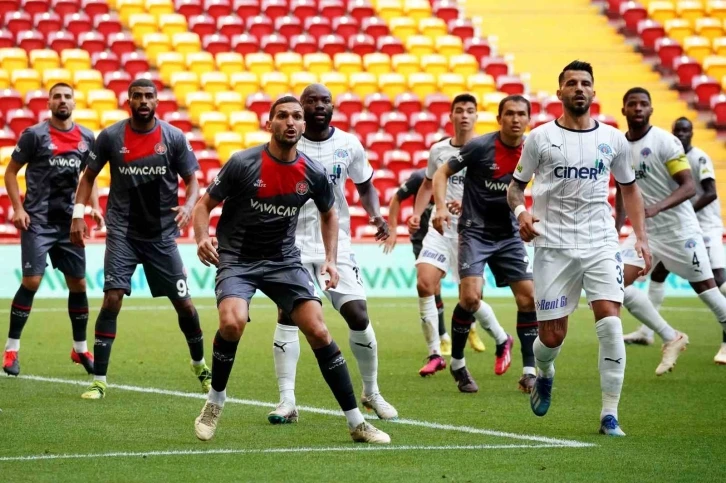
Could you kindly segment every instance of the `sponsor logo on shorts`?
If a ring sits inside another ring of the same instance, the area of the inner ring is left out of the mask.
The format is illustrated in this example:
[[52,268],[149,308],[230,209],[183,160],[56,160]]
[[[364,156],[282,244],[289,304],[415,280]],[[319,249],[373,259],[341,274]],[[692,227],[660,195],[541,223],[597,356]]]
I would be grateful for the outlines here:
[[154,147],[154,151],[159,155],[161,155],[166,154],[167,151],[167,147],[162,143],[157,143]]
[[28,269],[32,268],[32,266],[30,262],[26,262],[24,265],[25,270],[26,269]]
[[462,263],[460,267],[461,270],[466,270],[470,268],[470,264],[466,263]]
[[49,160],[50,166],[57,167],[70,167],[74,168],[79,169],[81,165],[81,161],[77,159],[72,159],[60,157],[54,157]]
[[89,146],[88,145],[85,141],[81,140],[78,144],[77,147],[78,151],[82,153],[84,153],[88,151],[89,150]]
[[145,176],[152,175],[165,175],[167,171],[166,166],[119,166],[119,170],[120,174],[133,176],[136,175],[141,175]]
[[441,263],[445,263],[446,261],[446,256],[443,254],[439,254],[438,252],[427,249],[424,249],[421,253],[421,257],[425,259],[427,258],[430,259],[437,261]]
[[557,298],[550,300],[543,299],[535,302],[537,311],[538,310],[544,311],[548,310],[552,310],[560,308],[563,308],[567,306],[568,298],[564,295]]
[[696,240],[692,239],[688,239],[685,244],[685,248],[691,249],[696,247],[697,243]]
[[293,207],[281,205],[277,205],[269,203],[263,203],[254,199],[250,199],[252,208],[260,212],[264,213],[268,213],[286,217],[295,216],[297,213],[298,207]]
[[297,194],[300,195],[304,195],[308,193],[309,189],[308,183],[305,181],[301,181],[296,184],[296,185],[295,189]]

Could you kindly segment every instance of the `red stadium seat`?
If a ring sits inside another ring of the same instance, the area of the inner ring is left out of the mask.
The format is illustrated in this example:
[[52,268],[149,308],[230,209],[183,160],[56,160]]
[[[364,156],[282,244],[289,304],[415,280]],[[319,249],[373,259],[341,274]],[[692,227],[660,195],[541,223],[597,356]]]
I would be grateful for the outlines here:
[[691,88],[693,78],[702,74],[702,66],[694,59],[684,55],[674,58],[673,65],[674,69],[678,78],[677,87],[682,90],[686,90]]
[[348,132],[350,129],[350,123],[348,117],[343,113],[338,111],[334,111],[332,117],[331,121],[331,125],[335,127],[340,130]]
[[90,17],[84,13],[74,13],[72,14],[67,14],[64,19],[65,28],[76,37],[83,33],[91,31],[94,28]]
[[722,128],[726,127],[726,94],[719,94],[712,97],[710,101],[710,107],[713,113],[713,121],[716,128]]
[[649,19],[638,22],[637,27],[637,31],[640,38],[641,38],[643,51],[649,53],[655,51],[655,42],[660,38],[665,37],[665,30],[660,23]]
[[128,87],[132,80],[132,78],[130,74],[124,71],[111,71],[104,74],[104,83],[107,89],[111,90],[118,96],[127,91]]
[[531,111],[531,116],[538,114],[542,111],[542,104],[540,99],[529,95],[525,95],[524,97],[528,99],[530,103]]
[[17,46],[25,50],[29,54],[31,50],[44,49],[46,43],[43,35],[39,32],[32,30],[26,30],[18,33],[16,37],[17,41]]
[[[381,167],[381,162],[380,158],[377,153],[373,152],[374,151],[367,150],[366,152],[366,156],[368,160],[369,163],[374,170],[376,169],[380,169]],[[362,142],[365,140],[361,141]]]
[[336,99],[335,104],[336,110],[344,113],[350,119],[352,124],[355,124],[353,116],[362,112],[363,110],[363,103],[358,95],[351,93],[343,93]]
[[174,8],[175,12],[184,15],[188,19],[194,16],[204,13],[203,5],[201,0],[174,0]]
[[[159,73],[155,71],[154,72],[148,71],[143,72],[139,72],[134,76],[134,80],[143,79],[149,80],[153,82],[158,92],[164,90],[164,85]],[[173,101],[176,103],[176,100]]]
[[290,13],[301,20],[303,23],[308,18],[316,16],[318,13],[318,6],[314,0],[293,0],[290,6]]
[[198,151],[206,149],[206,144],[203,137],[201,133],[190,132],[186,132],[185,135],[190,145],[194,151]]
[[324,17],[318,16],[313,16],[315,17],[310,17],[304,20],[305,30],[308,34],[314,37],[318,38],[332,33],[332,25],[330,20]]
[[377,39],[377,43],[378,51],[387,55],[392,56],[397,54],[401,54],[405,53],[405,49],[400,39],[394,36],[386,35]]
[[121,63],[124,69],[130,76],[135,77],[138,73],[147,72],[149,71],[149,62],[146,56],[146,54],[138,52],[128,52],[121,55]]
[[437,131],[440,124],[437,117],[433,114],[429,112],[420,112],[411,116],[410,123],[412,129],[416,132],[424,136]]
[[25,97],[25,103],[28,108],[33,112],[36,117],[38,117],[41,111],[44,111],[48,109],[47,105],[49,97],[47,92],[44,90],[34,90],[28,92]]
[[332,18],[332,26],[334,33],[343,37],[344,38],[348,38],[352,37],[360,32],[360,24],[355,18],[348,16],[340,16],[342,17]]
[[251,53],[259,52],[259,42],[256,36],[244,33],[246,34],[239,35],[232,38],[232,49],[236,52],[243,55],[247,55]]
[[17,109],[9,110],[6,115],[7,126],[19,137],[22,132],[27,128],[35,124],[36,122],[36,116],[30,109],[23,108]]
[[68,49],[72,49],[76,47],[76,41],[74,36],[70,32],[60,31],[49,34],[48,39],[48,47],[54,50],[60,54],[64,50]]
[[429,155],[429,150],[420,150],[413,153],[412,157],[412,161],[415,169],[424,168],[427,166]]
[[263,0],[261,6],[261,11],[268,17],[273,20],[280,17],[287,15],[289,11],[289,8],[286,0]]
[[543,102],[543,108],[546,113],[558,118],[563,115],[563,111],[562,102],[554,95],[547,97]]
[[[349,116],[351,123],[351,128],[364,139],[366,139],[374,133],[378,132],[380,125],[377,116],[371,113],[357,112]],[[382,157],[381,152],[378,157]]]
[[[404,169],[410,169],[414,166],[411,160],[411,156],[407,151],[399,150],[385,152],[383,159],[383,167],[392,171],[397,174]],[[398,175],[395,179],[398,180]]]
[[204,11],[216,20],[220,17],[224,16],[231,15],[232,11],[232,5],[229,0],[204,0]]
[[611,18],[617,18],[620,13],[620,5],[626,0],[608,0],[607,2],[608,6],[606,11],[607,15]]
[[347,52],[346,41],[339,35],[331,34],[329,35],[325,35],[319,38],[319,50],[333,58],[335,54]]
[[78,47],[86,51],[92,55],[99,53],[105,52],[107,45],[106,40],[103,34],[93,31],[80,34],[78,41]]
[[16,145],[17,141],[17,137],[9,128],[0,129],[0,148],[5,147],[11,147]]
[[309,54],[318,52],[318,48],[316,39],[309,35],[304,34],[293,36],[290,40],[290,46],[293,51],[301,55]]
[[274,31],[274,25],[271,18],[263,14],[248,18],[246,22],[248,33],[253,36],[259,39],[266,35],[271,35]]
[[104,75],[110,72],[116,71],[120,69],[120,62],[118,56],[110,52],[98,52],[91,54],[92,65],[94,69],[100,71]]
[[365,109],[374,114],[380,118],[384,114],[393,111],[393,104],[388,96],[384,94],[380,93],[373,93],[375,94],[368,95],[365,100]]
[[275,20],[275,28],[278,33],[290,39],[294,36],[299,35],[303,33],[303,26],[302,21],[298,18],[294,16],[288,15],[289,16],[280,17]]
[[112,34],[122,32],[122,25],[117,15],[112,13],[99,15],[93,17],[95,30],[107,38]]
[[520,95],[525,93],[525,88],[524,84],[518,76],[501,75],[497,79],[497,90],[505,93],[508,95]]
[[134,52],[136,49],[132,35],[128,33],[119,32],[111,34],[107,37],[107,42],[110,50],[119,57],[128,52]]
[[210,53],[214,55],[221,52],[231,52],[231,44],[229,38],[225,35],[218,34],[214,33],[216,34],[207,35],[204,37],[202,42],[203,50]]
[[275,34],[267,35],[262,37],[260,44],[263,51],[264,52],[274,56],[275,54],[287,52],[289,50],[289,46],[287,38],[281,35]]
[[[128,95],[127,90],[123,90],[125,91],[119,93],[118,96],[118,100],[119,108],[126,111],[129,116],[131,116],[131,113],[130,108],[128,104]],[[163,118],[163,115],[161,115],[157,114],[157,117]]]
[[[49,12],[50,8],[50,2],[47,0],[22,0],[22,9],[14,8],[13,11],[17,10],[21,10],[33,16],[39,13]],[[11,2],[14,3],[17,5],[17,2]]]
[[13,34],[9,30],[2,28],[0,31],[0,48],[11,48],[16,46]]
[[193,127],[191,120],[186,112],[169,112],[164,115],[163,120],[176,127],[186,133],[192,131]]
[[200,38],[204,38],[207,35],[216,34],[219,27],[218,20],[216,20],[211,16],[207,14],[202,14],[193,16],[188,19],[188,25],[189,31],[197,34]]
[[207,150],[205,149],[194,153],[199,163],[200,167],[200,171],[205,174],[205,181],[208,179],[207,174],[209,171],[214,169],[219,170],[221,167],[221,163],[218,155],[215,150]]
[[62,17],[68,14],[71,14],[80,11],[80,2],[77,0],[51,0],[51,4],[54,11]]
[[500,57],[493,57],[489,56],[481,59],[481,69],[487,74],[493,77],[496,82],[499,76],[505,75],[509,75],[509,67],[504,58]]
[[696,107],[699,109],[710,109],[711,98],[721,93],[721,87],[718,81],[706,75],[699,75],[694,77],[693,76],[691,87],[693,90],[696,97]]
[[17,109],[21,109],[24,105],[23,99],[19,92],[13,89],[2,89],[0,92],[0,118],[5,117],[9,111]]
[[[221,168],[211,168],[206,171],[206,178],[205,183],[208,187],[210,185],[214,182],[215,176],[216,178],[221,170]],[[211,151],[210,149],[210,152],[214,152],[216,155],[216,151]],[[203,150],[206,151],[208,150]]]
[[425,150],[425,144],[424,137],[419,133],[406,132],[399,134],[396,138],[396,144],[399,150],[400,149],[410,154],[412,160],[416,152]]
[[372,18],[376,16],[376,12],[369,1],[370,0],[350,0],[348,3],[348,10],[350,15],[361,23],[368,19]]
[[109,13],[109,6],[106,0],[81,0],[81,11],[85,12],[91,19],[94,19],[96,15],[106,14]]
[[542,112],[532,116],[530,121],[532,128],[534,128],[546,123],[553,121],[556,117],[546,112]]
[[376,43],[373,36],[366,34],[357,34],[350,37],[348,41],[348,47],[350,51],[362,57],[368,54],[377,52]]
[[179,109],[178,103],[174,94],[167,92],[162,91],[157,94],[158,104],[156,110],[159,117],[163,118],[166,113],[173,112],[177,112]]
[[682,55],[683,55],[683,47],[675,40],[663,37],[656,40],[654,48],[660,60],[661,66],[662,67],[668,70],[672,70],[674,59]]
[[227,16],[222,16],[217,19],[216,27],[218,32],[211,32],[214,33],[218,33],[232,39],[236,35],[244,34],[245,28],[244,21],[235,15],[225,15]]
[[14,12],[9,12],[5,14],[5,26],[16,38],[20,32],[31,30],[33,26],[31,15],[25,12],[18,11]]
[[443,134],[439,132],[434,132],[436,133],[430,133],[425,136],[425,142],[427,149],[430,149],[432,145],[438,142],[448,135]]
[[392,188],[397,188],[399,185],[398,178],[394,172],[388,169],[384,169],[376,170],[373,176],[373,184],[379,193],[384,193],[387,189]]
[[356,24],[359,24],[358,20],[353,17],[347,17],[347,9],[343,1],[339,0],[321,0],[319,5],[320,9],[320,15],[329,18],[332,22],[336,19],[342,18],[346,17],[353,20],[354,20]]
[[404,114],[409,118],[414,114],[422,111],[423,110],[421,101],[418,96],[412,93],[404,93],[396,96],[395,103],[396,110]]
[[467,19],[460,18],[458,19],[450,20],[447,25],[448,25],[448,30],[450,34],[460,37],[464,41],[475,36],[475,30],[471,20]]
[[351,232],[357,234],[358,228],[363,228],[367,226],[369,222],[369,216],[366,212],[362,207],[353,205],[349,209],[350,220]]
[[272,100],[267,94],[263,93],[255,93],[247,98],[246,104],[246,108],[251,111],[255,112],[259,119],[263,113],[269,113],[272,104]]
[[596,96],[592,101],[591,105],[590,110],[592,117],[595,117],[601,114],[601,106],[599,101]]
[[441,117],[443,115],[448,115],[451,111],[451,99],[447,95],[441,94],[431,94],[426,97],[424,103],[425,107],[427,111],[433,114],[437,117]]
[[367,17],[361,20],[361,28],[362,32],[376,39],[390,35],[390,30],[387,23],[379,17],[373,16],[371,17]]
[[33,21],[36,30],[43,34],[43,35],[47,40],[48,35],[52,32],[61,30],[63,24],[59,15],[54,12],[45,12],[41,13],[35,14]]
[[432,13],[437,17],[444,20],[447,23],[451,21],[459,18],[460,14],[459,8],[456,0],[438,0],[433,2]]
[[440,117],[440,126],[447,136],[454,136],[454,128],[452,120],[450,114],[442,114]]
[[644,20],[648,17],[648,13],[645,7],[639,3],[634,1],[629,1],[621,3],[619,13],[625,23],[624,30],[633,34],[637,32],[637,26],[639,21]]
[[395,149],[395,142],[393,137],[391,134],[383,132],[369,133],[365,138],[367,149],[374,152],[378,155],[379,159],[383,159],[385,152],[390,151]]
[[261,6],[259,0],[235,0],[233,5],[233,9],[235,12],[241,19],[245,19],[259,15],[261,12]]
[[14,225],[10,224],[4,224],[0,226],[0,238],[9,240],[19,238],[19,231]]
[[[0,0],[0,18],[5,18],[5,14],[10,12],[14,12],[20,10],[20,2],[17,0]],[[23,10],[28,11],[24,4]]]
[[396,111],[384,113],[380,118],[380,124],[384,132],[390,133],[394,138],[401,133],[408,132],[409,126],[408,118],[403,114]]
[[464,44],[464,48],[465,52],[472,55],[480,62],[482,58],[490,56],[491,52],[491,47],[489,44],[488,40],[482,38],[476,37],[465,39]]

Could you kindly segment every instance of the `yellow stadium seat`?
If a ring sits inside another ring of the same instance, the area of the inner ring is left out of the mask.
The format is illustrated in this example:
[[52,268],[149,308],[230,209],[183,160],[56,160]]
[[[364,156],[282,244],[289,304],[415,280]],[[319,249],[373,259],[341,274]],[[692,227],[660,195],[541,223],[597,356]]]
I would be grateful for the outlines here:
[[172,45],[175,51],[186,54],[192,52],[197,52],[201,51],[201,41],[198,34],[191,32],[185,32],[183,33],[177,33],[172,35],[171,40]]
[[118,100],[115,92],[107,89],[99,89],[97,90],[90,90],[87,95],[87,102],[88,108],[95,110],[99,115],[100,119],[105,111],[111,111],[118,108]]
[[411,36],[418,35],[419,31],[417,23],[415,19],[404,16],[392,18],[388,23],[391,35],[400,39],[404,42]]
[[394,71],[404,75],[408,75],[422,71],[421,70],[420,58],[418,56],[405,53],[403,54],[394,54],[391,58],[391,64]]
[[326,85],[335,99],[340,95],[349,91],[349,79],[347,75],[341,73],[329,71],[330,72],[325,72],[319,75],[320,83]]
[[665,22],[664,26],[667,36],[681,43],[683,42],[686,37],[693,35],[693,26],[690,21],[683,19],[670,19]]
[[36,50],[32,50],[29,55],[30,66],[37,71],[41,73],[48,69],[56,69],[60,67],[60,57],[56,51],[49,49],[40,49]]
[[229,79],[226,74],[216,71],[200,73],[200,87],[206,92],[213,94],[219,92],[230,90]]
[[676,10],[677,16],[693,22],[697,19],[705,16],[705,12],[703,2],[699,1],[687,0],[682,0],[677,2],[676,6]]
[[265,72],[270,72],[274,71],[274,62],[271,54],[260,52],[252,53],[245,56],[245,63],[248,71],[260,75]]
[[42,72],[42,85],[45,90],[47,90],[55,84],[60,82],[68,84],[73,86],[73,74],[69,70],[65,69],[49,69]]
[[684,39],[683,44],[684,53],[687,55],[692,57],[700,63],[707,56],[711,55],[712,51],[711,42],[708,38],[699,36],[689,36]]
[[442,74],[450,72],[449,67],[449,61],[447,57],[439,54],[432,54],[426,55],[421,57],[421,71],[429,73],[436,75]]
[[199,76],[192,72],[188,72],[184,70],[179,70],[181,71],[173,72],[170,76],[170,84],[174,94],[178,102],[182,107],[186,107],[186,96],[190,93],[199,91],[200,85]]
[[229,116],[234,112],[239,111],[244,109],[245,99],[241,94],[235,91],[224,91],[222,92],[217,92],[214,96],[216,109],[220,112],[228,116]]
[[451,35],[447,35],[436,38],[435,44],[435,48],[438,53],[442,55],[448,56],[459,55],[463,53],[463,44],[461,38],[457,36]]
[[240,93],[245,100],[250,95],[259,92],[260,86],[259,76],[257,74],[250,72],[236,72],[230,75],[230,87],[236,92]]
[[506,94],[498,91],[494,92],[486,93],[480,101],[480,110],[485,110],[489,112],[497,112],[499,103],[503,99],[507,96]]
[[61,53],[61,62],[64,68],[74,72],[80,70],[88,70],[92,68],[90,55],[86,50],[80,49],[64,49]]
[[232,131],[243,135],[249,132],[252,132],[260,129],[260,122],[257,116],[254,112],[245,110],[241,110],[230,113],[229,118],[229,124]]
[[726,37],[719,37],[714,39],[713,38],[712,46],[713,54],[721,56],[726,56]]
[[19,70],[12,71],[11,76],[11,82],[14,88],[24,97],[26,93],[32,90],[36,90],[41,88],[41,76],[36,70],[30,69],[21,69]]
[[336,53],[333,60],[335,70],[346,74],[350,74],[354,72],[359,72],[363,71],[362,59],[360,55],[353,53]]
[[118,12],[120,21],[126,26],[129,26],[129,20],[131,15],[137,13],[143,13],[146,11],[143,0],[116,0],[116,9]]
[[0,163],[3,167],[8,165],[11,160],[11,157],[13,152],[15,148],[14,146],[7,146],[0,148]]
[[451,72],[467,76],[475,74],[479,72],[479,65],[475,57],[470,54],[462,54],[450,57],[449,61],[450,61],[449,67]]
[[478,115],[477,120],[475,124],[475,131],[477,135],[482,135],[494,131],[498,130],[499,126],[496,117],[496,113],[485,111],[481,111],[477,113]]
[[74,110],[73,115],[74,122],[92,130],[96,130],[100,129],[100,122],[98,113],[92,109],[78,109],[78,108]]
[[244,70],[244,59],[242,55],[236,52],[219,52],[215,57],[217,69],[222,72],[228,75],[232,75],[234,73],[240,72]]
[[661,23],[677,17],[674,3],[669,1],[651,1],[648,5],[648,14],[651,19]]
[[10,77],[9,73],[5,70],[4,69],[0,69],[0,89],[5,89],[10,87]]
[[420,98],[423,99],[429,95],[437,92],[437,86],[436,77],[432,74],[424,72],[410,74],[408,77],[409,90]]
[[414,35],[408,37],[405,42],[406,49],[410,54],[420,56],[426,55],[434,53],[434,41],[429,37],[422,35]]
[[2,48],[0,51],[0,68],[10,72],[21,69],[26,69],[28,66],[28,58],[25,50],[21,48]]
[[379,0],[375,3],[377,3],[376,8],[378,15],[383,19],[387,21],[397,17],[403,17],[404,15],[403,2],[400,0]]
[[173,50],[170,37],[161,33],[148,33],[143,36],[142,44],[150,63],[153,66],[160,53],[169,52]]
[[289,76],[296,72],[303,71],[303,58],[301,54],[294,52],[281,52],[274,55],[274,64],[276,70]]
[[80,91],[75,91],[74,94],[74,99],[76,107],[77,108],[83,108],[83,109],[87,108],[86,96],[84,92]]
[[[182,72],[186,70],[186,63],[184,55],[176,52],[159,52],[154,60],[159,71],[162,82],[166,85],[171,85],[171,78],[173,73]],[[152,61],[151,57],[149,60]]]
[[723,23],[721,20],[713,18],[700,18],[695,21],[695,30],[696,34],[707,38],[710,40],[724,35]]
[[405,0],[404,7],[404,13],[407,17],[412,18],[417,21],[421,19],[431,18],[432,14],[431,9],[431,5],[428,0]]
[[225,114],[217,112],[202,112],[199,116],[199,125],[206,143],[209,145],[213,144],[217,133],[223,132],[227,132],[229,128],[228,120]]
[[380,91],[391,99],[395,99],[395,97],[408,91],[407,84],[407,77],[398,73],[383,73],[378,76],[379,87]]
[[428,36],[435,40],[436,38],[448,35],[448,28],[444,20],[437,17],[430,17],[423,18],[418,21],[418,29],[420,34]]
[[463,74],[448,73],[438,76],[438,85],[441,92],[452,98],[466,91],[466,85]]
[[707,56],[703,61],[703,68],[706,74],[707,75],[716,79],[722,79],[726,74],[726,57],[716,56]]
[[289,75],[289,82],[291,91],[296,95],[299,96],[307,86],[314,83],[318,83],[319,79],[317,75],[315,74],[303,71],[294,72]]
[[117,109],[108,110],[101,113],[100,122],[102,128],[106,128],[115,123],[126,119],[129,117],[128,114],[125,110]]
[[324,73],[333,71],[332,61],[329,55],[324,53],[310,53],[303,56],[305,70],[320,75]]
[[270,141],[270,133],[266,131],[259,130],[255,131],[244,133],[244,147],[245,149],[261,145],[266,143]]
[[[110,185],[110,181],[111,177],[110,172],[110,162],[104,166],[101,171],[96,178],[96,183],[99,188],[108,188]],[[99,136],[96,134],[96,138]]]
[[226,163],[234,152],[244,149],[244,139],[241,134],[234,132],[220,132],[215,135],[214,142],[214,146],[222,163]]
[[160,31],[165,34],[171,36],[176,33],[188,32],[188,24],[186,19],[183,15],[176,13],[165,13],[158,16],[158,26]]
[[481,98],[482,98],[487,94],[496,91],[496,85],[492,76],[482,73],[477,73],[467,77],[467,90]]
[[135,42],[140,44],[144,36],[149,33],[155,33],[159,31],[156,18],[152,15],[147,13],[134,13],[129,16],[129,26]]
[[378,79],[376,75],[368,72],[350,73],[349,82],[350,91],[358,95],[361,99],[365,99],[369,95],[379,92]]
[[188,70],[199,75],[210,72],[216,71],[216,65],[214,56],[208,52],[195,52],[186,54],[186,66]]
[[260,82],[261,90],[266,93],[272,98],[274,99],[281,95],[290,93],[289,77],[285,74],[280,72],[265,72],[260,77]]
[[151,14],[158,18],[161,14],[169,14],[174,13],[174,5],[172,0],[146,0],[145,3],[146,11]]
[[384,73],[391,72],[391,59],[389,55],[377,52],[363,55],[363,66],[366,71],[378,75]]
[[98,70],[78,70],[73,73],[74,83],[75,89],[85,93],[87,95],[90,90],[99,89],[104,89],[103,76]]
[[186,95],[185,103],[190,117],[194,125],[199,125],[200,115],[204,112],[214,111],[214,99],[212,94],[208,92],[191,92]]
[[706,13],[709,17],[716,18],[722,20],[726,19],[726,1],[720,0],[711,0],[706,3]]

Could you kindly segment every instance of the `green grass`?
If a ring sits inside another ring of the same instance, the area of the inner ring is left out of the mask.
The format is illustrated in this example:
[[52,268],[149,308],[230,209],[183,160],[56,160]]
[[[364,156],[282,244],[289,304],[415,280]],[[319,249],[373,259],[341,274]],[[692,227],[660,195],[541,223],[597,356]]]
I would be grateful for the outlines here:
[[[653,374],[661,355],[657,347],[629,347],[625,385],[620,408],[620,422],[628,437],[615,440],[597,435],[600,403],[597,345],[591,311],[579,309],[571,319],[570,332],[559,359],[553,404],[546,418],[536,418],[530,411],[527,397],[515,390],[521,367],[518,345],[510,372],[501,377],[493,376],[493,342],[485,337],[489,349],[481,355],[467,350],[467,363],[481,389],[477,394],[461,394],[446,371],[424,380],[417,375],[425,355],[415,299],[370,300],[369,309],[379,341],[379,383],[385,397],[395,405],[404,419],[580,441],[595,446],[546,448],[412,449],[366,452],[350,441],[343,417],[302,411],[299,425],[271,426],[266,422],[267,407],[230,403],[226,406],[214,441],[200,443],[193,434],[193,422],[204,402],[200,399],[110,388],[104,401],[80,400],[85,386],[0,376],[0,481],[324,481],[483,481],[624,482],[723,481],[726,468],[723,456],[726,421],[726,368],[713,365],[712,359],[721,340],[720,329],[696,298],[668,300],[663,313],[672,324],[690,334],[691,344],[673,373],[659,378]],[[188,366],[188,354],[172,308],[165,300],[127,299],[120,320],[109,372],[109,383],[193,393],[200,389]],[[81,368],[70,363],[70,327],[63,300],[38,300],[22,338],[21,358],[22,374],[88,382]],[[278,399],[270,344],[276,316],[269,300],[254,301],[252,317],[240,347],[228,389],[229,397],[273,403]],[[374,422],[400,446],[538,445],[531,441],[388,422]],[[304,347],[298,368],[297,393],[298,405],[338,409],[322,379],[312,352]],[[49,460],[1,461],[6,457],[124,452],[231,450],[263,451],[272,448],[340,448],[352,451],[125,456]],[[361,385],[354,359],[350,353],[344,321],[326,304],[326,321],[348,360],[357,393]],[[216,311],[211,300],[198,299],[206,337],[207,359],[216,325]],[[491,301],[505,329],[514,334],[514,308],[509,299]],[[637,325],[629,315],[623,316],[626,332]],[[2,300],[2,317],[7,321],[9,300]],[[455,301],[447,300],[448,315]],[[94,300],[91,321],[99,304]]]

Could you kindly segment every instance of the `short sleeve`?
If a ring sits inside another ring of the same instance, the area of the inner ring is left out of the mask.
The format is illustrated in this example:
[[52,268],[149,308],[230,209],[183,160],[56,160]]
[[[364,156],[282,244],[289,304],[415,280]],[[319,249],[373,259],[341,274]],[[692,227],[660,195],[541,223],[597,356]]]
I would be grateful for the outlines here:
[[410,197],[415,195],[418,191],[423,182],[424,177],[422,171],[416,171],[400,186],[396,194],[399,200],[402,201]]
[[677,160],[682,161],[686,160],[684,150],[681,141],[671,134],[667,134],[663,137],[663,141],[660,145],[660,150],[659,157],[663,162],[667,164],[671,161]]
[[173,163],[177,171],[181,177],[186,177],[199,170],[199,164],[192,147],[184,135],[179,131],[175,131],[173,140],[174,142],[174,147],[173,151],[174,155]]
[[631,150],[628,142],[624,135],[618,131],[615,146],[615,154],[611,162],[611,171],[614,178],[618,184],[625,185],[632,184],[635,180],[635,173],[633,168],[633,164]]
[[328,212],[333,206],[335,202],[335,196],[332,183],[325,169],[321,165],[321,170],[315,172],[316,178],[314,181],[314,187],[312,191],[312,198],[318,210],[322,213]]
[[701,152],[698,158],[698,181],[699,183],[705,180],[710,179],[715,179],[715,172],[714,167],[712,161],[709,156],[705,152]]
[[87,151],[83,155],[82,164],[84,170],[88,164],[90,159],[90,155],[95,149],[95,138],[93,133],[89,133],[86,138],[87,146]]
[[350,179],[356,184],[363,184],[370,180],[373,176],[373,170],[367,158],[364,148],[357,139],[351,150],[351,161],[348,170]]
[[112,141],[108,134],[108,130],[103,130],[99,135],[88,154],[87,167],[97,173],[101,171],[109,159],[110,148],[110,144]]
[[447,161],[449,168],[455,173],[460,171],[469,166],[470,162],[478,157],[481,158],[481,144],[475,140],[463,146],[458,154]]
[[513,174],[513,178],[519,182],[524,183],[529,183],[529,182],[539,166],[540,160],[540,156],[537,138],[539,133],[535,131],[528,136],[524,143],[520,159]]
[[29,129],[25,129],[21,135],[11,155],[11,160],[20,164],[23,165],[31,161],[35,152],[36,138],[35,132]]
[[212,181],[207,189],[209,196],[221,202],[236,192],[236,188],[239,184],[244,167],[241,161],[237,158],[231,158],[222,168]]

